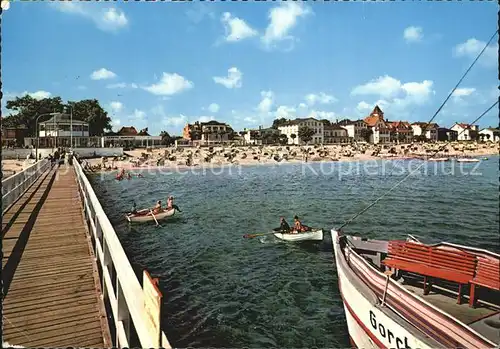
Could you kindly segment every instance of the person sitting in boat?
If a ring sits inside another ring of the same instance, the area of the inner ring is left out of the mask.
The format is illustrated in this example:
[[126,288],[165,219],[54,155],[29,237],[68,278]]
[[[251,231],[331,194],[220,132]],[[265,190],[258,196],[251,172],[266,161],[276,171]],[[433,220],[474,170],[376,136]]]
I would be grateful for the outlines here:
[[137,212],[136,204],[134,201],[131,213],[134,214],[138,213]]
[[297,215],[295,216],[294,217],[294,230],[296,233],[305,232],[311,230],[311,228],[307,226],[302,224]]
[[174,198],[173,196],[169,196],[167,200],[167,205],[166,209],[169,210],[173,208],[180,212],[182,212],[179,208],[178,206],[173,203]]
[[153,209],[154,210],[152,210],[154,214],[157,214],[161,212],[162,210],[162,205],[161,200],[158,200],[157,203]]
[[289,225],[285,219],[284,217],[280,217],[280,226],[279,230],[282,232],[289,233],[291,229]]

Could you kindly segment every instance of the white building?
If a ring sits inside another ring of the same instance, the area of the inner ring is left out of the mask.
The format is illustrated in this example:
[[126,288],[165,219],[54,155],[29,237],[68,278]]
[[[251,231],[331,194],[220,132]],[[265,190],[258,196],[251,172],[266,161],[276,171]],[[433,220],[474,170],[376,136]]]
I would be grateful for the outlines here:
[[343,128],[347,130],[348,137],[349,137],[356,141],[357,142],[363,142],[367,140],[363,137],[363,132],[366,132],[361,130],[366,130],[368,127],[364,120],[358,120],[352,121],[348,120],[344,120],[338,123],[343,127]]
[[[419,136],[424,135],[428,140],[433,141],[438,141],[438,132],[439,126],[435,123],[431,123],[429,124],[425,122],[416,122],[411,124],[411,126],[413,130],[413,136]],[[425,134],[422,133],[425,128]]]
[[324,144],[329,144],[350,143],[353,138],[350,138],[346,129],[338,124],[333,124],[329,125],[324,125]]
[[314,132],[312,139],[307,143],[312,144],[324,144],[324,123],[314,118],[306,118],[304,119],[297,119],[289,121],[287,123],[277,127],[281,134],[285,134],[288,140],[288,144],[306,144],[299,138],[299,129],[306,127],[311,128]]
[[244,129],[243,136],[245,144],[251,144],[255,145],[270,144],[277,143],[279,139],[280,132],[278,129],[270,128],[264,128],[260,125],[259,129]]
[[476,140],[478,131],[478,126],[476,125],[471,125],[464,123],[455,123],[451,128],[451,130],[456,131],[458,134],[458,141],[465,141]]
[[480,136],[482,140],[487,141],[495,142],[499,142],[500,140],[500,129],[498,128],[486,128],[479,131],[479,135],[483,135],[485,136]]
[[390,134],[391,136],[391,130],[388,124],[384,118],[384,114],[381,109],[377,105],[369,116],[364,119],[364,121],[369,129],[370,129],[372,133],[370,138],[371,142],[375,144],[382,143],[390,143],[391,139]]
[[71,141],[73,141],[73,147],[85,147],[90,145],[88,144],[96,141],[95,139],[89,140],[89,125],[87,122],[70,117],[70,115],[61,113],[52,116],[49,120],[38,122],[38,139],[35,138],[37,144],[35,144],[34,139],[25,139],[25,143],[29,143],[31,145],[43,147],[53,147],[57,146],[62,147],[71,147]]

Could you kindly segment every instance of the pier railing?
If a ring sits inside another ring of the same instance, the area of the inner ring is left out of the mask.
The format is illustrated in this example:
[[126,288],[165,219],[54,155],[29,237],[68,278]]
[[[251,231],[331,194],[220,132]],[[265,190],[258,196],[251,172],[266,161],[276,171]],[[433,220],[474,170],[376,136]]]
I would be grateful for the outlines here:
[[50,167],[51,163],[48,159],[43,159],[36,162],[22,171],[11,176],[2,181],[2,212],[3,212],[22,196],[37,179]]
[[142,287],[129,261],[114,229],[104,211],[90,183],[77,159],[73,158],[73,162],[79,186],[80,195],[84,206],[85,217],[92,237],[94,250],[100,271],[102,291],[105,303],[111,310],[112,320],[110,324],[113,328],[112,333],[115,332],[114,346],[121,348],[134,346],[131,342],[131,327],[132,325],[142,348],[171,348],[166,336],[160,327],[161,294],[154,281],[145,270]]

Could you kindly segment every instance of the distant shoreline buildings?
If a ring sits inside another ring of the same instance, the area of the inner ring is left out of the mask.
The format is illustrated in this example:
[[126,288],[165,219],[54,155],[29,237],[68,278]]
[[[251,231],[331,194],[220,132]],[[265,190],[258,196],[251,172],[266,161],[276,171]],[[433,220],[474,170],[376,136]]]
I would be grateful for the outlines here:
[[[390,121],[384,117],[384,113],[377,104],[366,118],[355,120],[345,119],[340,121],[320,120],[314,118],[276,119],[271,127],[260,127],[256,129],[245,129],[237,133],[228,123],[215,121],[188,123],[183,129],[182,137],[174,137],[176,144],[205,146],[222,144],[265,145],[277,144],[286,145],[301,145],[308,144],[315,145],[346,144],[357,142],[381,144],[408,143],[412,141],[434,142],[441,141],[485,141],[500,142],[500,128],[485,128],[480,131],[478,125],[471,125],[457,122],[450,128],[441,127],[436,123],[397,121]],[[6,147],[71,147],[71,141],[74,147],[157,147],[163,145],[163,136],[150,136],[147,128],[137,131],[133,126],[123,127],[117,132],[110,132],[100,136],[90,135],[88,123],[77,119],[69,120],[67,115],[62,114],[47,121],[38,123],[38,137],[29,135],[26,128],[11,128],[2,126],[2,146]]]

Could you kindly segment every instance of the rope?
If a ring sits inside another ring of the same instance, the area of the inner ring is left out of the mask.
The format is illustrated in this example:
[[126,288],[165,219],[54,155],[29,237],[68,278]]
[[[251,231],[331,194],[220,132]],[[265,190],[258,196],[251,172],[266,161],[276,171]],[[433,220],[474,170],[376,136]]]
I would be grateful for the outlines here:
[[[447,97],[434,114],[427,124],[423,127],[422,133],[425,133],[426,129],[442,109],[446,103],[453,94],[465,77],[475,64],[484,52],[494,38],[498,33],[499,30],[497,29],[483,48],[462,76],[458,82],[448,95]],[[373,202],[362,210],[356,214],[337,229],[341,229],[351,223],[353,220],[373,206],[384,197],[393,190],[397,187],[413,173],[422,167],[426,163],[424,162],[419,166],[415,170],[411,172],[387,192],[383,194]],[[483,116],[497,104],[498,104],[498,101],[489,108],[479,117],[471,123],[473,124]],[[439,148],[430,158],[434,157],[438,153],[442,150]],[[465,131],[464,129],[460,134]],[[444,146],[446,147],[446,143]]]
[[[383,194],[373,202],[362,210],[357,213],[351,218],[338,228],[336,230],[338,231],[346,226],[363,213],[373,206],[379,201],[396,188],[404,181],[415,172],[421,168],[427,162],[422,162],[416,169],[412,171],[400,181],[398,182],[391,188]],[[476,123],[480,119],[494,107],[499,103],[498,99],[494,104],[490,106],[490,107],[471,123],[472,124]],[[449,144],[445,144],[439,148],[428,158],[432,158]],[[460,135],[466,130],[464,129],[458,134]]]
[[458,82],[438,109],[429,121],[424,127],[422,131],[422,133],[424,133],[429,125],[434,120],[437,115],[442,109],[446,103],[453,94],[465,77],[469,72],[478,60],[494,38],[498,33],[498,28],[483,48],[469,67],[462,76]]

